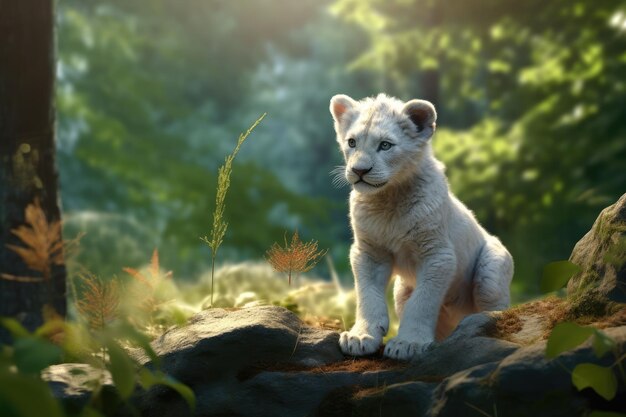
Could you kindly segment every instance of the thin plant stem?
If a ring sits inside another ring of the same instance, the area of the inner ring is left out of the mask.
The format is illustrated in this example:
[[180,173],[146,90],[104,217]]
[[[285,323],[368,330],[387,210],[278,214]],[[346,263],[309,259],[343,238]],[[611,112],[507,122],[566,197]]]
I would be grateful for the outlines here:
[[211,279],[211,285],[210,304],[211,309],[213,306],[214,283],[215,260],[216,256],[216,252],[212,252]]
[[232,172],[232,164],[242,145],[247,138],[264,118],[266,113],[260,116],[245,133],[240,134],[236,146],[231,154],[226,157],[224,163],[218,170],[218,179],[215,208],[213,214],[213,223],[210,236],[206,236],[200,239],[211,248],[212,258],[211,286],[210,305],[212,308],[214,281],[214,270],[215,260],[219,248],[223,241],[228,225],[223,219],[227,192],[230,186],[230,176]]

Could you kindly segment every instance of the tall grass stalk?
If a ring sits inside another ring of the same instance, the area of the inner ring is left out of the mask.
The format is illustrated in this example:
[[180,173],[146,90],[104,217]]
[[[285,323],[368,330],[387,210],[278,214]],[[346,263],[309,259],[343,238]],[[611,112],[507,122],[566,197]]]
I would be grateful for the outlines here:
[[211,283],[210,308],[213,302],[214,284],[215,262],[219,248],[223,241],[228,225],[223,219],[225,208],[225,198],[230,185],[230,177],[232,170],[232,164],[234,159],[238,153],[242,144],[264,118],[267,114],[265,113],[259,117],[245,133],[240,134],[237,144],[232,153],[225,158],[225,162],[219,169],[215,209],[213,213],[213,223],[210,237],[206,236],[201,238],[211,249]]

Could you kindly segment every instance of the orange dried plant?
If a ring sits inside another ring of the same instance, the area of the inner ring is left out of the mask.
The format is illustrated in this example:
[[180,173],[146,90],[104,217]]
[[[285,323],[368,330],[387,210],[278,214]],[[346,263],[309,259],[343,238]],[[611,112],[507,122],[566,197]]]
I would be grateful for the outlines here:
[[172,275],[172,270],[163,275],[160,274],[160,270],[158,250],[155,248],[152,255],[149,270],[149,275],[147,276],[140,271],[136,269],[128,267],[123,268],[124,271],[130,275],[148,291],[147,294],[141,290],[141,294],[137,294],[136,300],[141,300],[138,304],[139,308],[150,315],[156,311],[163,302],[156,297],[156,288],[161,278],[170,279]]
[[291,286],[292,274],[297,274],[311,270],[327,252],[326,249],[318,251],[318,242],[314,240],[305,243],[301,241],[297,231],[295,231],[288,245],[285,232],[285,243],[285,247],[281,247],[278,243],[274,243],[266,253],[266,259],[276,272],[287,273],[289,284]]
[[35,199],[34,203],[28,205],[25,210],[25,224],[10,231],[23,242],[24,246],[6,244],[7,248],[17,253],[29,268],[40,273],[40,277],[23,277],[6,274],[0,275],[3,279],[24,282],[38,282],[50,280],[51,276],[51,269],[53,265],[62,265],[64,261],[64,244],[61,233],[62,226],[60,221],[48,222],[44,211],[41,206],[39,199]]
[[94,330],[102,330],[108,324],[118,317],[119,303],[120,294],[118,281],[114,279],[105,282],[94,275],[89,273],[81,275],[85,288],[82,293],[82,298],[76,304],[76,308],[81,315],[87,322],[90,328]]

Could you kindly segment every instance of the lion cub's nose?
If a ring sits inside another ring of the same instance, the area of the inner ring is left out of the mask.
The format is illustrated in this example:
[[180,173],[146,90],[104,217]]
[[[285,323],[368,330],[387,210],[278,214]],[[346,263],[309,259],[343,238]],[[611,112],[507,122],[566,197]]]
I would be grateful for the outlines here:
[[360,177],[361,177],[366,174],[372,170],[372,167],[371,167],[367,169],[357,168],[352,168],[352,171]]
[[372,170],[372,167],[366,169],[364,168],[352,168],[352,172],[353,172],[360,177],[361,177],[366,174]]

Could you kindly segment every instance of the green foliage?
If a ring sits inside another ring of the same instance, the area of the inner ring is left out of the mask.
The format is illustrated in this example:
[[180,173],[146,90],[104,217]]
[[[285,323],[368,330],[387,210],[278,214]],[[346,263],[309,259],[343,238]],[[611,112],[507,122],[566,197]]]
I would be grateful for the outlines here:
[[617,391],[617,380],[615,375],[611,368],[588,363],[581,363],[576,366],[572,372],[572,381],[578,390],[582,390],[585,388],[590,387],[606,400],[609,401],[614,398]]
[[43,416],[58,417],[63,417],[65,416],[59,403],[53,396],[47,384],[39,379],[30,375],[16,374],[2,370],[0,370],[0,410],[3,416],[10,417],[39,417]]
[[14,346],[2,345],[0,353],[0,410],[3,416],[20,417],[32,417],[46,415],[62,417],[64,414],[57,400],[53,397],[49,387],[40,377],[40,371],[47,366],[61,362],[60,348],[52,344],[42,336],[29,332],[16,320],[8,318],[0,318],[0,325],[9,330],[14,340]]
[[[291,287],[281,274],[276,272],[266,263],[256,263],[248,262],[239,264],[227,264],[215,270],[215,295],[213,307],[240,307],[258,305],[281,305],[297,313],[304,319],[321,319],[325,325],[331,321],[336,328],[350,327],[354,322],[356,305],[354,289],[344,290],[338,282],[329,283],[313,276],[304,275]],[[181,301],[191,305],[197,305],[203,309],[210,307],[210,296],[202,297],[210,291],[210,271],[202,276],[198,284],[181,287]]]
[[564,352],[572,349],[581,344],[594,334],[594,329],[590,327],[586,327],[570,322],[564,322],[556,325],[552,331],[548,339],[546,349],[546,356],[549,358],[553,358]]
[[80,246],[74,259],[69,260],[68,269],[72,279],[79,279],[82,271],[81,265],[85,266],[94,271],[101,277],[107,277],[119,274],[122,267],[130,265],[138,265],[145,262],[145,258],[159,241],[156,231],[150,229],[148,224],[143,224],[132,217],[114,213],[92,212],[69,213],[65,212],[63,217],[64,235],[69,238],[82,232],[86,235],[81,239]]
[[113,340],[106,340],[105,345],[109,358],[108,370],[109,369],[115,386],[123,400],[128,400],[135,388],[136,382],[136,378],[135,367],[133,362],[124,350],[120,347],[118,343]]
[[572,276],[581,271],[581,268],[569,261],[558,261],[547,264],[544,268],[540,286],[540,290],[545,293],[548,292],[557,291],[565,286]]
[[335,0],[332,11],[345,20],[356,24],[366,32],[370,45],[353,64],[354,68],[375,73],[381,77],[386,90],[407,99],[413,96],[434,100],[440,114],[439,127],[446,128],[435,135],[436,154],[448,165],[451,187],[489,229],[501,237],[516,259],[516,281],[527,293],[537,293],[536,278],[549,259],[566,259],[574,244],[589,228],[599,211],[622,195],[626,176],[622,161],[626,159],[626,110],[622,104],[626,93],[623,78],[626,66],[623,54],[626,44],[620,24],[624,6],[612,1],[588,2],[559,0],[547,3],[537,0],[518,2],[452,0],[448,2],[405,0],[384,2],[377,0]]
[[18,338],[13,345],[13,355],[15,363],[19,372],[26,374],[35,375],[39,374],[43,369],[53,364],[61,362],[62,354],[61,348],[45,340],[33,337]]
[[37,375],[46,367],[61,361],[62,353],[60,348],[47,340],[39,330],[32,334],[21,325],[17,320],[10,318],[0,318],[0,325],[10,331],[11,335],[15,340],[13,346],[6,348],[10,356],[18,371],[26,375]]
[[617,360],[610,366],[603,366],[591,363],[578,363],[571,372],[573,385],[579,390],[591,388],[599,395],[608,401],[614,400],[618,385],[615,367],[626,384],[626,377],[623,370],[623,361],[625,357],[618,351],[616,341],[597,328],[580,326],[574,323],[564,322],[555,326],[549,337],[546,348],[546,357],[555,358],[562,353],[578,346],[593,336],[592,345],[595,356],[601,358],[611,351]]
[[617,346],[615,340],[606,335],[605,333],[598,330],[594,329],[594,337],[592,342],[592,346],[595,354],[598,358],[601,358],[609,352],[614,352]]
[[[107,370],[111,375],[121,402],[132,410],[134,406],[129,401],[139,382],[145,390],[157,384],[168,386],[180,394],[193,411],[195,404],[195,396],[188,387],[159,370],[160,363],[146,336],[128,323],[121,321],[92,332],[78,323],[48,322],[31,334],[14,319],[2,318],[0,324],[11,332],[14,342],[12,346],[2,346],[0,353],[0,412],[8,417],[65,416],[75,415],[76,411],[64,410],[61,403],[53,397],[50,387],[42,377],[42,369],[65,360],[87,363],[95,370],[101,368]],[[99,416],[115,412],[116,406],[103,404],[101,396],[102,376],[96,372],[94,377],[85,386],[93,391],[87,404],[79,412],[81,416]],[[153,358],[154,370],[141,367],[135,363],[124,346],[137,346],[143,349],[149,357]],[[49,339],[59,334],[61,330],[62,337],[56,345]]]
[[[293,105],[265,99],[276,92],[258,84],[267,67],[261,64],[271,55],[267,44],[280,45],[289,57],[306,52],[314,40],[316,48],[328,42],[318,37],[319,28],[307,26],[310,19],[322,13],[323,3],[305,0],[297,4],[283,0],[247,5],[232,3],[216,6],[209,3],[183,7],[173,0],[140,0],[130,3],[107,1],[87,4],[79,0],[67,0],[58,5],[59,67],[57,89],[59,164],[65,214],[77,214],[77,222],[69,225],[76,230],[85,230],[80,223],[89,216],[89,227],[79,260],[103,277],[118,272],[121,267],[136,264],[154,245],[162,249],[164,259],[182,279],[191,279],[208,265],[204,245],[197,238],[199,230],[210,230],[212,223],[206,214],[214,210],[215,190],[207,190],[207,185],[217,181],[217,171],[223,155],[233,150],[226,139],[256,118],[261,107],[280,115],[273,126],[261,125],[255,135],[263,133],[264,143],[253,152],[243,152],[234,163],[230,195],[234,197],[223,220],[229,224],[229,238],[221,249],[223,259],[231,261],[262,257],[268,242],[288,227],[297,227],[317,236],[332,226],[333,234],[321,238],[332,243],[341,232],[347,240],[347,226],[323,218],[330,212],[345,222],[344,204],[319,197],[329,190],[325,166],[333,166],[333,160],[318,152],[333,130],[330,122],[321,128],[318,116],[306,120],[307,130],[296,129],[292,122],[311,110],[310,99],[298,101],[299,113],[282,113]],[[321,50],[314,76],[323,78],[308,85],[292,70],[289,85],[298,84],[308,94],[315,93],[315,112],[327,116],[327,98],[337,87],[357,84],[327,73],[328,64],[336,58]],[[290,168],[297,168],[296,176],[311,184],[307,170],[323,161],[315,190],[309,197],[285,185],[284,166],[268,155],[282,148],[292,156]],[[289,150],[293,142],[307,140],[297,156]],[[326,16],[325,33],[339,36]],[[265,94],[251,94],[255,88],[264,89]],[[343,51],[331,51],[345,61]],[[282,80],[273,80],[279,88],[285,85]],[[288,131],[277,124],[289,122]],[[296,57],[293,66],[301,66]],[[158,32],[158,37],[145,35]]]

